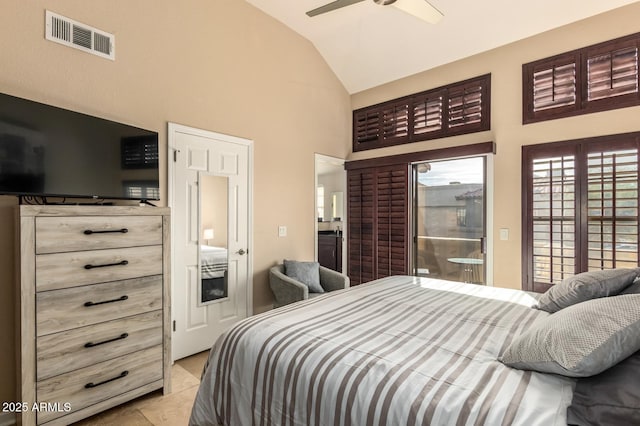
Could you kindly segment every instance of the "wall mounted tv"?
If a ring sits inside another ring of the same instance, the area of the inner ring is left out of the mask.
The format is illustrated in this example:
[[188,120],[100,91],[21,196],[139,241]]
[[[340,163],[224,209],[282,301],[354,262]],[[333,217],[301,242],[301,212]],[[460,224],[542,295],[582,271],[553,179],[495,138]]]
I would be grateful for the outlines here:
[[159,133],[0,93],[0,194],[24,197],[50,197],[109,199],[159,200],[158,141]]

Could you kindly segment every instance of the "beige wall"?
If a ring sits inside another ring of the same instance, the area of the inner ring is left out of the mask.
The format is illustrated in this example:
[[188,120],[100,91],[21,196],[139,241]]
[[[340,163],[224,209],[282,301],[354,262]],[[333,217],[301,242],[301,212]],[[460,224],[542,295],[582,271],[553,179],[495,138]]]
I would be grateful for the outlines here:
[[[344,158],[348,153],[351,123],[350,100],[346,91],[311,44],[281,24],[241,0],[138,0],[129,2],[68,0],[46,1],[3,0],[0,16],[0,92],[7,93],[159,131],[161,146],[161,204],[166,204],[166,127],[168,121],[254,140],[254,308],[257,313],[269,309],[272,304],[266,269],[283,258],[312,259],[314,254],[314,152]],[[13,268],[14,249],[11,211],[5,208],[0,210],[0,401],[14,401]],[[116,35],[116,58],[113,62],[44,40],[44,20],[45,8]],[[277,225],[288,226],[288,236],[282,239],[277,236]],[[0,196],[0,206],[16,204],[14,198]]]
[[[503,287],[521,288],[521,147],[525,145],[634,131],[640,131],[640,107],[630,108],[526,125],[522,126],[522,64],[639,31],[640,2],[629,6],[503,47],[369,90],[351,96],[354,109],[437,87],[491,72],[491,131],[350,154],[349,159],[359,159],[490,141],[496,141],[498,153],[495,157],[495,196],[493,206],[494,233],[494,285]],[[509,228],[509,241],[499,241],[498,234],[500,228]]]

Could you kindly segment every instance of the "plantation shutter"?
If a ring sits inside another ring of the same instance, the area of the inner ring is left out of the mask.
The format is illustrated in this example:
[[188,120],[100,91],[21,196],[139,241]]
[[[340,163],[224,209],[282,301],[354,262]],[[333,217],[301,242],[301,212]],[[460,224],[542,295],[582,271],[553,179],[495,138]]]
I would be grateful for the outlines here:
[[588,270],[619,268],[634,268],[638,266],[638,148],[614,150],[603,148],[587,154],[588,210],[588,250],[587,254]]
[[542,291],[570,276],[581,272],[617,268],[635,268],[639,266],[639,236],[640,228],[638,208],[640,202],[638,154],[640,146],[640,132],[523,147],[525,193],[523,211],[523,224],[526,230],[523,240],[523,280],[527,290]]
[[414,94],[379,104],[359,109],[353,112],[353,152],[358,151],[467,133],[490,130],[490,74],[489,74],[454,84]]
[[533,74],[533,111],[536,112],[552,108],[573,105],[576,103],[576,64],[573,62],[558,66],[554,65],[549,68],[538,71]]
[[633,106],[640,104],[640,78],[639,67],[640,33],[637,33],[540,60],[523,65],[523,124]]
[[379,140],[380,116],[380,112],[376,110],[362,110],[354,113],[354,141],[358,144],[370,144]]
[[375,177],[374,170],[355,170],[347,172],[347,198],[348,202],[347,211],[348,217],[347,221],[348,231],[348,274],[351,281],[351,285],[355,285],[373,280],[374,242]]
[[386,276],[408,273],[408,166],[405,164],[396,166],[372,167],[347,171],[348,189],[348,214],[347,218],[348,228],[348,273],[352,285],[356,285]]
[[567,277],[575,274],[576,242],[576,208],[575,155],[555,155],[533,159],[531,180],[533,231],[532,236],[533,268],[533,279],[535,283],[555,284]]
[[451,88],[448,92],[448,116],[447,120],[449,128],[452,128],[480,123],[483,115],[482,105],[483,89],[482,85],[477,83],[464,86]]
[[382,168],[376,171],[377,194],[377,216],[376,233],[377,237],[376,270],[376,278],[407,273],[407,257],[408,189],[408,168],[405,164],[400,166]]
[[443,93],[436,93],[432,95],[419,96],[414,99],[413,106],[413,135],[421,135],[426,133],[442,131],[443,127]]
[[409,125],[409,106],[407,102],[403,102],[403,103],[392,105],[382,108],[382,136],[383,140],[389,140],[395,138],[406,138],[409,133],[408,127]]
[[623,95],[634,94],[638,92],[638,48],[634,45],[627,47],[607,52],[588,57],[587,62],[587,97],[588,101],[594,101]]

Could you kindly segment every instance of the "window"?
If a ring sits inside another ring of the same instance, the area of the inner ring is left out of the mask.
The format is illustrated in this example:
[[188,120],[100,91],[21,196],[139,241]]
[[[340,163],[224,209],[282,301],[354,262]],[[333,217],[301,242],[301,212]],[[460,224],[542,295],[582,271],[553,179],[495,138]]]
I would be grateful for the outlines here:
[[406,143],[415,142],[490,129],[490,74],[482,76],[375,105],[356,110],[353,114],[353,151],[359,151]]
[[466,217],[467,213],[465,207],[458,207],[456,211],[457,225],[460,227],[466,227]]
[[638,266],[638,241],[639,228],[638,215],[639,191],[638,154],[640,147],[640,133],[627,134],[523,147],[523,204],[523,280],[525,290],[543,291],[567,277],[586,271]]
[[638,61],[638,50],[640,46],[640,33],[624,37],[523,65],[523,123],[527,123],[632,106],[640,104]]

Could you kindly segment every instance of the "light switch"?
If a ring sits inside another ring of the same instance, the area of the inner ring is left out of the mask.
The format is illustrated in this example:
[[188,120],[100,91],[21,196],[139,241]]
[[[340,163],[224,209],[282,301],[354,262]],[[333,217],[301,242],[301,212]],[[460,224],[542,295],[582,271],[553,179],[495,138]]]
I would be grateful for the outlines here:
[[287,235],[287,227],[282,225],[278,227],[278,236],[281,237],[286,237]]
[[501,228],[500,231],[500,235],[499,233],[500,240],[505,241],[509,240],[509,229],[507,228]]

